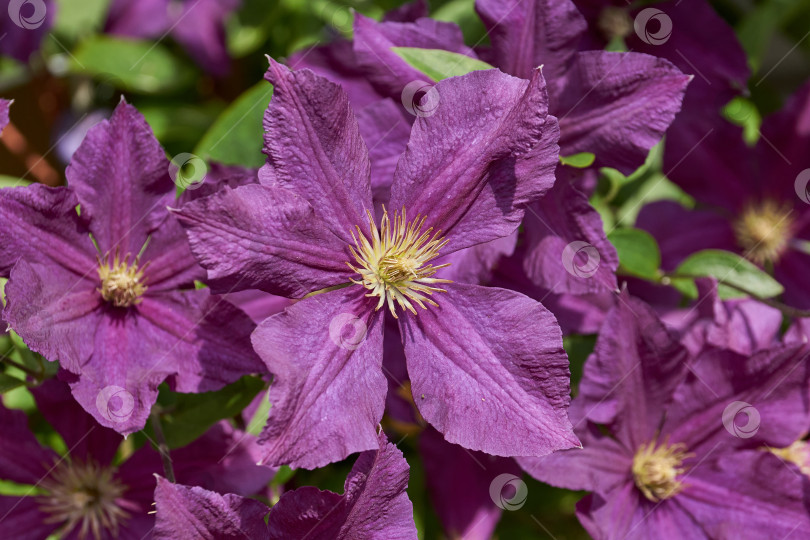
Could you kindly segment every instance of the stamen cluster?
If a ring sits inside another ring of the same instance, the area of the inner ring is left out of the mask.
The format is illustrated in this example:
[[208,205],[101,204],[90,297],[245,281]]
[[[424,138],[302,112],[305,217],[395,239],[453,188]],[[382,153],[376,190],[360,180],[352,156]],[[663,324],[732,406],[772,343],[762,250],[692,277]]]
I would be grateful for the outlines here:
[[450,264],[434,266],[427,263],[439,256],[439,252],[447,243],[439,231],[432,234],[433,228],[421,231],[425,221],[425,216],[417,216],[415,220],[408,222],[404,207],[401,213],[395,211],[393,224],[384,208],[379,229],[371,213],[367,211],[371,233],[371,239],[366,238],[358,225],[351,233],[355,246],[349,246],[356,262],[346,264],[361,277],[351,282],[363,286],[370,291],[366,296],[379,298],[376,310],[387,304],[392,315],[397,319],[396,304],[416,315],[414,303],[426,310],[425,303],[438,306],[429,296],[436,292],[447,292],[443,289],[432,287],[437,283],[450,283],[451,281],[432,277],[440,269]]
[[632,472],[636,486],[645,496],[650,501],[657,502],[674,496],[683,489],[683,483],[677,478],[687,470],[682,465],[684,460],[694,455],[686,451],[686,446],[682,443],[671,445],[666,441],[660,445],[654,440],[640,446],[633,459]]
[[137,256],[131,265],[129,264],[130,254],[126,255],[123,259],[119,258],[117,251],[111,262],[107,255],[104,259],[98,258],[98,273],[102,286],[98,289],[104,299],[116,307],[128,307],[140,303],[147,288],[143,279],[146,266],[139,267]]

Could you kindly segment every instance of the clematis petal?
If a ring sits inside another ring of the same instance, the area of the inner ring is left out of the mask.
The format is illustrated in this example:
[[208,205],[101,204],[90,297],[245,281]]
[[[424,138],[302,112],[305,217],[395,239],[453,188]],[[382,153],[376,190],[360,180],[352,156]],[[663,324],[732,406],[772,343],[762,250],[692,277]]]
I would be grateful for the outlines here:
[[469,449],[502,456],[542,456],[554,451],[579,445],[567,416],[569,371],[559,329],[550,313],[540,304],[518,293],[501,289],[461,284],[446,284],[447,294],[437,299],[440,306],[432,306],[415,316],[400,317],[400,324],[414,399],[422,416],[451,442]]
[[568,180],[568,172],[561,165],[558,169],[558,180],[550,191],[540,200],[529,206],[524,222],[526,243],[526,252],[523,262],[525,273],[534,284],[557,294],[563,293],[584,294],[618,290],[615,273],[618,267],[618,258],[615,249],[607,239],[600,216],[590,204],[586,196],[575,188]]
[[110,464],[122,442],[122,436],[114,431],[100,426],[92,417],[83,410],[73,397],[67,384],[57,379],[48,379],[38,386],[31,388],[38,410],[55,430],[60,434],[68,449],[70,458],[85,462],[92,461],[104,467]]
[[808,537],[810,533],[810,521],[806,507],[807,478],[791,465],[784,462],[770,452],[760,449],[727,454],[718,452],[714,458],[694,466],[686,480],[687,485],[678,501],[707,532],[709,537],[766,538]]
[[583,448],[574,448],[553,453],[543,457],[521,457],[516,459],[520,466],[536,479],[554,486],[574,490],[584,490],[608,493],[612,490],[620,487],[631,477],[632,459],[631,452],[614,439],[600,433],[594,424],[588,423],[581,429],[576,430],[582,442]]
[[477,0],[475,4],[476,10],[487,28],[492,43],[494,60],[497,66],[505,72],[520,77],[529,78],[534,69],[542,65],[551,85],[559,85],[567,73],[586,27],[585,21],[573,3],[567,0]]
[[0,275],[7,277],[15,263],[22,256],[33,262],[49,259],[75,274],[76,279],[90,273],[92,280],[96,278],[96,256],[88,229],[75,210],[79,200],[69,188],[52,188],[38,184],[22,187],[0,189],[0,242],[4,248],[0,252]]
[[171,32],[174,38],[185,47],[189,54],[198,65],[207,71],[218,76],[227,75],[230,65],[230,61],[226,46],[225,23],[229,15],[239,7],[241,0],[198,0],[194,2],[183,2],[183,8],[172,22]]
[[485,540],[490,539],[501,516],[501,508],[494,503],[490,493],[491,485],[502,475],[520,476],[521,470],[513,460],[470,451],[445,441],[440,433],[430,428],[421,433],[419,444],[420,451],[425,469],[425,480],[437,513],[449,538],[463,538],[469,540]]
[[142,265],[147,265],[144,269],[145,281],[150,293],[175,290],[179,288],[189,288],[193,286],[194,280],[205,280],[205,271],[196,261],[190,249],[187,235],[175,216],[167,215],[160,227],[151,234],[149,242],[140,259]]
[[368,222],[366,211],[372,209],[368,152],[359,132],[357,122],[345,92],[341,87],[308,70],[292,71],[270,59],[270,66],[264,78],[274,85],[273,98],[264,116],[265,143],[263,151],[267,156],[267,163],[260,171],[260,180],[264,185],[289,188],[297,193],[311,204],[317,216],[327,224],[332,232],[347,243],[351,242],[350,230],[356,225],[368,234]]
[[629,174],[642,164],[649,151],[661,138],[679,111],[690,77],[682,73],[667,60],[643,54],[588,51],[577,54],[570,70],[566,86],[553,102],[552,112],[559,117],[561,134],[560,145],[563,156],[587,151],[596,155],[595,167],[608,166]]
[[0,417],[3,427],[3,437],[0,437],[0,479],[7,480],[23,484],[35,485],[42,481],[49,473],[53,465],[58,461],[59,457],[54,451],[41,445],[28,427],[28,418],[23,411],[8,409],[0,403]]
[[614,424],[612,431],[620,442],[633,449],[652,440],[660,424],[664,405],[669,402],[678,385],[688,373],[685,363],[689,354],[676,338],[661,322],[649,306],[623,292],[607,316],[598,337],[593,355],[586,362],[577,400],[572,405],[572,415],[602,424]]
[[258,185],[246,185],[233,190],[225,188],[216,194],[185,205],[177,214],[181,223],[187,229],[192,251],[208,273],[208,281],[214,292],[227,292],[255,288],[284,296],[301,297],[311,292],[342,283],[348,283],[352,273],[346,264],[350,257],[344,242],[330,231],[329,224],[322,219],[304,199],[289,190]]
[[4,538],[13,538],[17,540],[37,540],[43,538],[48,538],[60,527],[61,523],[47,520],[49,516],[41,511],[41,502],[37,497],[29,496],[20,497],[0,495],[0,535]]
[[253,346],[275,377],[268,396],[272,406],[267,425],[259,439],[264,449],[263,463],[273,466],[287,464],[293,467],[315,468],[343,459],[351,453],[376,448],[376,427],[382,417],[387,384],[381,370],[383,339],[383,318],[373,310],[374,305],[357,285],[313,296],[296,303],[261,323],[253,334]]
[[272,509],[268,521],[271,540],[282,540],[290,538],[332,538],[340,540],[359,538],[374,540],[411,540],[417,537],[412,506],[406,492],[408,483],[409,467],[401,452],[381,433],[377,436],[378,448],[360,454],[346,480],[342,496],[312,487],[303,487],[284,494]]
[[770,348],[747,357],[728,351],[708,349],[689,364],[690,373],[677,390],[668,409],[662,432],[671,434],[673,441],[684,442],[689,450],[699,455],[715,451],[727,453],[734,448],[759,448],[765,445],[776,448],[786,447],[804,435],[810,427],[810,413],[805,394],[809,379],[807,360],[810,350],[802,345],[786,345]]
[[12,101],[0,98],[0,134],[9,122],[9,111]]
[[164,33],[170,26],[168,14],[169,0],[112,0],[107,17],[106,32],[115,35],[143,38],[157,37]]
[[457,25],[428,18],[419,19],[414,22],[377,22],[358,13],[355,17],[354,26],[354,51],[357,62],[364,70],[366,76],[383,96],[395,99],[400,99],[406,86],[413,81],[421,81],[427,78],[424,74],[409,65],[398,55],[391,50],[392,47],[413,47],[427,49],[441,49],[473,57],[475,53],[465,45],[462,33]]
[[774,270],[774,276],[785,288],[787,292],[785,295],[785,302],[793,306],[805,309],[810,308],[810,293],[805,284],[805,279],[810,269],[810,254],[804,253],[797,250],[785,254]]
[[494,240],[455,252],[437,259],[436,265],[451,264],[447,268],[442,270],[438,276],[443,279],[450,279],[451,281],[475,284],[486,284],[491,281],[493,270],[503,257],[510,256],[514,251],[518,237],[517,230],[508,236]]
[[199,487],[174,484],[157,475],[157,485],[154,496],[157,510],[154,534],[154,539],[189,540],[203,538],[227,540],[240,540],[246,538],[261,540],[269,538],[269,530],[265,522],[265,518],[269,511],[268,507],[259,501],[232,494],[222,495]]
[[93,342],[96,326],[102,319],[102,300],[96,289],[96,282],[79,278],[75,274],[55,265],[30,264],[25,260],[19,260],[11,272],[11,276],[5,288],[7,302],[3,314],[5,321],[20,335],[31,350],[38,352],[50,361],[58,361],[67,369],[77,371],[93,355]]
[[121,255],[139,253],[149,234],[165,219],[165,207],[174,201],[175,186],[169,175],[169,160],[142,115],[131,105],[122,100],[114,111],[109,121],[102,121],[91,128],[74,154],[66,172],[68,184],[75,192],[81,205],[82,219],[89,220],[91,231],[103,254],[120,249]]
[[554,118],[547,115],[547,99],[544,80],[539,70],[527,81],[508,76],[496,70],[484,70],[440,81],[434,88],[438,96],[438,106],[433,114],[417,118],[406,150],[397,166],[392,190],[391,207],[397,209],[406,208],[409,217],[426,216],[425,226],[440,230],[448,241],[444,254],[508,235],[519,226],[525,205],[541,196],[553,183],[553,171],[558,161],[557,150],[558,127]]

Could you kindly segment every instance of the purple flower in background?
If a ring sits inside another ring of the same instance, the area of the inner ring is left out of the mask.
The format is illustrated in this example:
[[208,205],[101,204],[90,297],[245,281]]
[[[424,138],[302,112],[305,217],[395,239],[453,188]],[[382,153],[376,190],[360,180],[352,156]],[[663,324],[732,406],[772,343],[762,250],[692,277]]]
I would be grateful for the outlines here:
[[662,253],[662,269],[672,270],[688,255],[701,249],[714,248],[736,251],[755,263],[772,270],[775,277],[785,288],[784,302],[797,307],[810,307],[810,290],[806,286],[806,277],[810,271],[810,254],[806,245],[810,237],[810,152],[810,83],[806,83],[781,111],[765,119],[761,128],[761,138],[754,149],[745,146],[740,129],[730,124],[718,124],[682,165],[670,173],[670,178],[696,198],[699,207],[691,211],[673,202],[657,202],[644,207],[638,217],[638,226],[649,231],[658,240]]
[[175,40],[185,47],[192,59],[201,67],[212,74],[220,76],[228,73],[230,61],[226,47],[224,22],[227,16],[239,8],[241,0],[114,0],[110,8],[106,29],[110,34],[139,38],[161,38],[170,33]]
[[[65,538],[148,538],[154,525],[153,504],[154,474],[163,472],[160,454],[148,444],[137,450],[120,464],[113,462],[122,440],[118,433],[100,426],[75,403],[65,383],[52,379],[32,390],[39,411],[63,439],[68,449],[68,455],[60,456],[49,448],[41,446],[27,426],[28,420],[23,412],[0,407],[4,435],[0,439],[0,479],[33,486],[26,496],[0,496],[0,537],[19,539],[40,539],[56,533]],[[187,446],[169,453],[178,481],[211,490],[250,495],[257,493],[272,479],[273,470],[255,465],[257,459],[255,438],[233,428],[226,422],[219,422],[199,439]]]
[[452,443],[498,455],[539,455],[578,444],[567,428],[568,368],[558,328],[551,315],[538,303],[512,291],[444,282],[445,257],[455,251],[509,235],[519,225],[525,205],[549,187],[556,162],[556,122],[547,113],[543,79],[538,71],[528,82],[489,69],[438,83],[441,102],[434,115],[416,120],[407,149],[397,164],[389,209],[377,224],[373,218],[368,153],[342,88],[307,70],[292,72],[272,61],[267,77],[274,85],[274,95],[265,117],[267,165],[260,171],[261,185],[241,186],[186,205],[178,214],[214,289],[256,288],[302,300],[262,323],[253,334],[253,344],[275,377],[269,396],[273,406],[262,438],[268,463],[313,468],[377,446],[376,427],[383,413],[387,383],[382,373],[384,315],[398,317],[413,392],[421,414]]
[[169,177],[169,161],[141,115],[131,106],[122,101],[110,118],[91,129],[66,171],[69,187],[51,188],[40,185],[0,190],[0,275],[9,277],[4,318],[32,349],[67,370],[74,397],[103,425],[125,434],[141,429],[157,396],[157,386],[167,378],[178,392],[198,392],[217,389],[245,374],[265,371],[247,341],[254,325],[244,313],[205,290],[194,290],[193,281],[204,277],[204,271],[195,262],[181,227],[166,208],[175,202],[176,187]]
[[31,55],[38,50],[45,34],[50,30],[56,15],[56,2],[49,0],[9,0],[4,3],[5,9],[0,11],[0,55],[10,56],[23,63],[27,63]]
[[13,101],[7,100],[0,98],[0,134],[2,131],[9,122],[9,112],[10,106]]
[[157,515],[155,538],[186,540],[200,537],[224,539],[248,538],[262,540],[301,538],[324,539],[350,539],[357,538],[402,540],[417,538],[417,533],[413,519],[412,505],[406,493],[409,468],[401,452],[380,433],[378,449],[365,452],[359,456],[346,480],[343,495],[310,487],[302,487],[284,494],[271,509],[259,501],[230,494],[224,496],[201,488],[173,484],[159,477],[155,496]]
[[542,458],[520,458],[520,463],[536,478],[562,488],[593,491],[578,506],[581,522],[595,538],[649,538],[653,537],[726,538],[804,537],[810,534],[810,519],[805,508],[802,476],[767,450],[786,448],[806,433],[810,420],[805,394],[809,379],[806,361],[810,350],[804,345],[778,346],[749,355],[708,347],[692,358],[644,303],[623,293],[607,318],[591,358],[587,361],[578,396],[572,404],[572,417],[578,417],[577,431],[583,442],[583,449],[567,450]]

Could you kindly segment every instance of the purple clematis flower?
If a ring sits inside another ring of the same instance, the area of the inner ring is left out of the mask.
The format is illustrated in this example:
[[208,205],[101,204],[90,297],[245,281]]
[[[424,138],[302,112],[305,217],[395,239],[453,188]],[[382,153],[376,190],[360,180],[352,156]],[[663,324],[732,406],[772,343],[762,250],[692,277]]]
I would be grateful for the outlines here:
[[[141,539],[150,537],[155,520],[152,514],[154,482],[152,475],[163,472],[161,455],[148,444],[137,450],[120,464],[113,462],[122,440],[119,434],[101,426],[78,406],[64,383],[51,379],[32,390],[38,409],[63,439],[69,450],[68,455],[60,456],[50,448],[42,447],[27,426],[28,420],[23,412],[0,407],[3,435],[0,439],[0,478],[33,486],[29,494],[21,497],[0,496],[0,537],[19,539],[41,539],[57,532],[64,538],[124,538]],[[188,446],[169,452],[177,481],[216,491],[236,493],[246,496],[255,494],[272,479],[273,470],[255,465],[257,457],[255,438],[232,427],[226,422],[219,422],[199,439]]]
[[241,0],[114,0],[108,13],[107,31],[112,34],[140,38],[158,38],[170,33],[174,39],[182,45],[197,64],[208,72],[220,76],[228,73],[230,61],[226,47],[224,22],[227,16],[239,8]]
[[520,458],[520,462],[534,477],[560,487],[594,492],[579,503],[580,521],[598,539],[668,537],[691,538],[726,538],[803,537],[810,534],[810,521],[804,503],[803,478],[768,450],[786,448],[807,432],[810,419],[805,393],[810,379],[805,363],[810,350],[806,345],[780,345],[747,356],[710,346],[691,357],[644,303],[623,293],[607,318],[591,358],[587,361],[579,395],[572,404],[572,416],[579,417],[577,432],[583,440],[583,449],[567,450],[542,458]]
[[383,413],[387,383],[381,370],[385,311],[399,320],[413,393],[421,414],[452,443],[497,455],[539,455],[578,444],[570,432],[565,410],[568,399],[568,367],[558,328],[552,317],[540,304],[512,291],[449,282],[442,278],[447,254],[511,234],[520,222],[525,204],[549,188],[556,159],[556,121],[547,113],[543,79],[538,70],[528,82],[489,69],[438,83],[442,101],[434,115],[416,120],[407,149],[396,166],[389,212],[377,223],[373,217],[368,155],[343,89],[307,70],[292,72],[272,60],[266,78],[274,84],[274,95],[265,117],[267,165],[260,171],[261,185],[240,187],[185,205],[178,215],[188,231],[194,253],[208,272],[213,289],[256,288],[302,300],[262,323],[253,334],[253,345],[276,378],[269,393],[273,407],[262,437],[266,463],[314,468],[376,446],[376,427]]
[[259,501],[232,494],[224,496],[202,488],[173,484],[159,477],[155,496],[157,515],[155,539],[189,540],[198,537],[225,539],[248,538],[262,540],[278,540],[294,538],[331,539],[348,539],[355,538],[408,540],[417,538],[411,503],[406,492],[409,468],[401,452],[380,433],[378,449],[365,452],[359,456],[347,478],[343,495],[310,487],[304,487],[285,493],[271,509]]
[[33,53],[39,50],[42,40],[53,24],[57,9],[57,3],[52,0],[44,0],[24,2],[17,0],[5,2],[0,13],[0,55],[9,56],[23,63],[27,63]]
[[69,187],[51,188],[39,185],[0,190],[0,275],[11,276],[6,286],[7,304],[2,316],[31,349],[67,369],[74,397],[102,424],[127,435],[142,428],[157,395],[157,386],[167,378],[178,392],[197,392],[215,390],[245,374],[265,371],[247,342],[254,325],[242,311],[202,290],[194,290],[193,281],[204,277],[204,272],[195,262],[181,227],[166,208],[175,202],[175,186],[169,176],[169,161],[142,116],[131,106],[122,101],[110,118],[91,129],[66,171]]
[[0,98],[0,134],[2,131],[9,122],[9,111],[12,101]]
[[783,110],[765,119],[761,129],[761,139],[753,149],[747,147],[743,141],[740,129],[727,123],[717,125],[712,132],[682,165],[670,173],[670,178],[694,196],[699,206],[692,212],[673,202],[658,202],[643,207],[636,225],[647,230],[658,240],[662,253],[662,268],[672,270],[689,254],[700,249],[715,248],[735,251],[765,268],[773,268],[774,277],[785,287],[785,302],[798,307],[810,307],[810,292],[805,284],[810,267],[810,255],[806,245],[810,237],[810,155],[807,151],[810,141],[810,83],[806,83],[786,105]]

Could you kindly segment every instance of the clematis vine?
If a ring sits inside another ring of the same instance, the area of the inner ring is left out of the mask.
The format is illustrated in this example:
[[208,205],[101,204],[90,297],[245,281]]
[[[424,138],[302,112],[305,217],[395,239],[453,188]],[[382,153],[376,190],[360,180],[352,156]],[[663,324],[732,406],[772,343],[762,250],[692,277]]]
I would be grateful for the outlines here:
[[[53,533],[65,538],[149,538],[155,523],[153,508],[154,474],[164,471],[160,454],[148,444],[137,450],[120,463],[114,459],[122,441],[119,433],[100,426],[76,404],[65,383],[51,379],[32,390],[38,409],[67,445],[68,453],[62,457],[49,448],[41,446],[27,426],[28,420],[23,412],[0,407],[4,435],[0,440],[0,478],[32,487],[22,496],[0,496],[0,534],[4,538],[47,538]],[[178,481],[212,490],[249,496],[257,493],[273,478],[273,470],[255,465],[257,444],[254,437],[236,430],[226,422],[219,422],[200,438],[186,447],[169,452],[173,468]]]
[[587,361],[579,394],[572,404],[572,414],[584,449],[565,450],[543,458],[522,458],[518,460],[532,476],[556,486],[594,492],[578,503],[578,518],[594,538],[648,538],[662,535],[689,538],[805,536],[810,533],[810,520],[805,509],[803,477],[781,460],[795,461],[801,452],[791,445],[806,433],[808,422],[806,358],[810,352],[806,345],[777,345],[746,356],[709,345],[692,356],[644,303],[624,293],[608,315],[592,356]]
[[[195,263],[181,227],[166,208],[175,202],[175,186],[169,175],[169,161],[142,116],[122,100],[109,119],[91,128],[67,170],[68,187],[52,188],[37,184],[0,190],[0,275],[9,276],[3,317],[33,351],[41,353],[48,361],[59,361],[76,399],[100,423],[126,435],[142,428],[157,397],[157,386],[168,378],[172,387],[181,392],[212,391],[246,374],[265,371],[247,341],[254,325],[242,311],[204,290],[195,290],[193,281],[204,277],[204,271]],[[107,403],[114,394],[123,400],[126,408],[111,414]]]
[[421,415],[452,443],[497,455],[541,455],[578,444],[567,419],[568,369],[559,329],[550,313],[535,301],[511,291],[444,281],[445,257],[456,251],[511,234],[520,222],[525,205],[550,187],[557,159],[555,119],[547,114],[544,80],[538,70],[528,82],[490,69],[438,83],[443,100],[433,116],[416,119],[407,148],[396,167],[390,204],[378,224],[373,218],[368,153],[343,89],[308,70],[291,71],[272,60],[266,77],[274,86],[274,95],[265,117],[267,163],[260,171],[260,184],[229,189],[186,205],[177,213],[213,289],[256,288],[301,300],[261,323],[253,335],[253,345],[275,378],[270,391],[271,413],[261,438],[266,450],[264,463],[314,468],[376,446],[376,430],[385,405],[386,380],[382,372],[384,316],[396,317],[402,336],[413,395]]
[[310,487],[303,487],[285,493],[271,509],[259,501],[232,494],[222,495],[202,488],[173,484],[160,477],[155,492],[157,516],[155,539],[192,539],[202,535],[207,538],[247,538],[263,540],[279,540],[293,538],[324,538],[345,539],[356,538],[409,540],[417,538],[411,502],[406,492],[409,468],[401,452],[380,433],[379,448],[361,453],[346,480],[343,495]]

